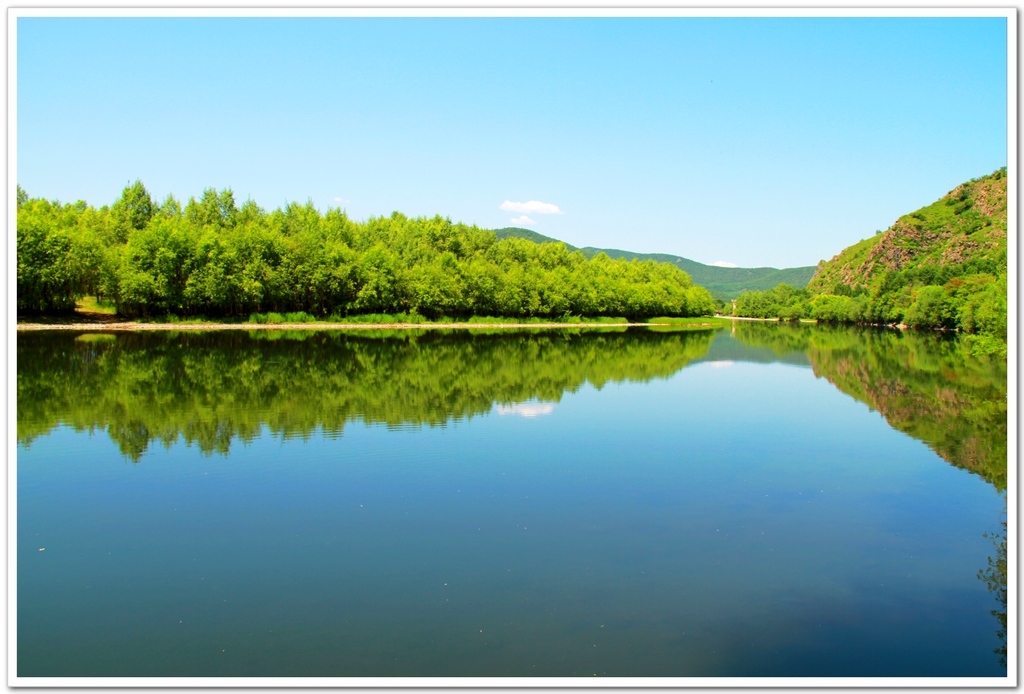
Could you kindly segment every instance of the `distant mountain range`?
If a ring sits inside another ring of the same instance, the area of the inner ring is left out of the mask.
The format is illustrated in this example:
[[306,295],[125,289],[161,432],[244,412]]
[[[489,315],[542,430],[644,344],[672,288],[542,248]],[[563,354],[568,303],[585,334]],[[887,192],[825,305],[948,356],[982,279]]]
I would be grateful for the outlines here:
[[[746,291],[771,289],[780,283],[785,283],[798,288],[806,287],[815,272],[815,266],[778,269],[769,267],[751,268],[732,268],[706,265],[680,256],[658,253],[638,253],[624,250],[589,247],[578,248],[566,243],[568,249],[581,251],[588,259],[602,252],[614,259],[623,258],[671,263],[688,273],[695,284],[706,287],[716,299],[730,300]],[[530,230],[516,227],[507,227],[495,230],[498,239],[517,237],[537,243],[565,243]]]

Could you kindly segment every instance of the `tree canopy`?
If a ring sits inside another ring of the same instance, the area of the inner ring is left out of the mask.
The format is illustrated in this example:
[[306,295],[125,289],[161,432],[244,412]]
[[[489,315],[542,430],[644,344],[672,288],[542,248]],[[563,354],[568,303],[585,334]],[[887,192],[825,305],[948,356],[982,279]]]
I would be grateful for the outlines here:
[[590,259],[560,243],[535,244],[518,238],[497,239],[495,232],[441,218],[409,218],[399,212],[358,223],[339,208],[322,213],[310,203],[290,204],[269,213],[250,200],[238,207],[232,191],[208,189],[182,206],[172,195],[157,205],[141,182],[135,181],[109,209],[30,198],[19,189],[18,228],[18,310],[24,312],[69,311],[80,296],[98,295],[114,303],[119,315],[244,316],[259,312],[304,311],[317,316],[412,312],[428,317],[482,315],[517,317],[557,317],[566,315],[646,317],[710,315],[715,308],[710,294],[679,269],[663,262],[614,260],[602,254]]

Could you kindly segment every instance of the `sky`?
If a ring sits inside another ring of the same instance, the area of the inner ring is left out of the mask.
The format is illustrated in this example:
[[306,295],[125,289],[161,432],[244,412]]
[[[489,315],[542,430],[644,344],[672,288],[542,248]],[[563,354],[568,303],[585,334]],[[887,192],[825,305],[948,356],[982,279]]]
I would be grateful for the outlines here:
[[321,211],[338,206],[358,221],[399,211],[409,216],[440,216],[486,228],[521,226],[575,245],[675,254],[705,263],[782,267],[814,265],[947,193],[958,184],[1007,165],[1007,30],[1005,18],[420,17],[198,18],[18,17],[17,22],[17,182],[33,197],[111,205],[125,186],[139,178],[156,199],[199,197],[205,188],[232,189],[239,204],[250,198],[267,210],[310,199]]

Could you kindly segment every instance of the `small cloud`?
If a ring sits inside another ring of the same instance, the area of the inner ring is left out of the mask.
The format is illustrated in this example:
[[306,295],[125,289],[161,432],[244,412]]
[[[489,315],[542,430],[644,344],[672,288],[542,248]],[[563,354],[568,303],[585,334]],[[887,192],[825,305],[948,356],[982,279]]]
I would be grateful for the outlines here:
[[534,200],[526,202],[514,202],[507,200],[501,204],[500,209],[512,212],[544,214],[565,214],[557,205]]
[[525,402],[508,405],[498,405],[494,410],[500,415],[511,415],[520,416],[526,418],[533,418],[538,416],[550,414],[554,408],[554,404],[550,403]]
[[714,368],[723,368],[731,366],[734,364],[734,361],[728,360],[720,360],[708,362],[708,365]]
[[339,203],[347,203],[352,202],[348,199],[344,199],[340,197],[336,196],[332,198],[334,202]]
[[739,266],[734,263],[719,260],[712,263],[709,265],[713,266],[729,268],[735,268]]
[[516,224],[525,224],[529,225],[536,224],[536,221],[525,215],[522,216],[515,218],[510,219],[510,222]]

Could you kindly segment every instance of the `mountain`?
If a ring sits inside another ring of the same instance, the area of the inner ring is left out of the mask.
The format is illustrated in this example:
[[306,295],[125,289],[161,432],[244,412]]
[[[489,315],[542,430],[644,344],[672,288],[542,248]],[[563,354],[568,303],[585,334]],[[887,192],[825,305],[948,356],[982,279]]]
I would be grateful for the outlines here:
[[[507,227],[493,230],[499,240],[507,238],[520,238],[540,244],[545,243],[565,243],[558,240],[538,233],[528,229],[516,227]],[[582,250],[565,242],[566,247],[571,251]]]
[[800,288],[805,287],[814,273],[814,266],[779,269],[769,267],[749,268],[733,268],[707,265],[682,257],[657,253],[636,253],[615,249],[605,249],[586,247],[580,250],[589,257],[602,252],[613,258],[648,260],[671,263],[688,273],[695,284],[706,287],[715,298],[731,299],[746,291],[770,289],[782,282]]
[[841,287],[849,289],[864,287],[875,293],[892,273],[934,274],[938,278],[956,265],[956,275],[984,272],[995,274],[1006,273],[1007,233],[1007,178],[1005,167],[991,174],[960,185],[932,204],[900,218],[884,232],[850,246],[830,260],[820,262],[807,288],[815,293],[844,293]]
[[[779,269],[767,267],[755,268],[731,268],[706,265],[680,256],[658,253],[639,253],[617,249],[587,247],[579,248],[565,244],[571,250],[579,250],[589,259],[602,252],[614,259],[645,260],[671,263],[688,273],[695,284],[707,288],[715,298],[729,300],[746,291],[771,289],[781,282],[800,288],[805,287],[814,273],[815,266]],[[499,239],[514,237],[521,238],[538,243],[565,243],[530,230],[514,227],[494,230]]]

